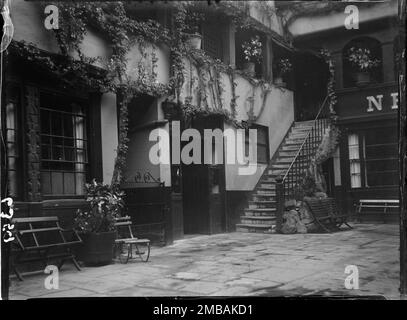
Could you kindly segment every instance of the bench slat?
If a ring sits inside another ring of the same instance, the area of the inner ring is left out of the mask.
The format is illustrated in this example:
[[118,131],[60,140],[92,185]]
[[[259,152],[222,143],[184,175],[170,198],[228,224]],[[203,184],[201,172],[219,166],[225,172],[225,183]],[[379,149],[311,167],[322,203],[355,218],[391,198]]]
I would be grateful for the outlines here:
[[399,201],[400,200],[392,199],[387,199],[389,200],[381,199],[361,199],[360,198],[359,203],[363,204],[364,203],[381,203],[379,204],[392,203],[392,204],[397,203],[398,205]]
[[17,218],[13,218],[12,221],[14,223],[26,223],[45,222],[54,222],[58,221],[58,217],[54,216],[50,216],[46,217],[31,217]]
[[39,250],[46,249],[54,247],[70,246],[74,244],[78,244],[83,242],[78,240],[77,241],[56,243],[52,244],[35,246],[25,247],[25,250],[31,250],[29,251],[35,250]]
[[49,228],[45,228],[29,229],[21,230],[17,231],[22,235],[22,234],[33,233],[41,232],[54,231],[62,231],[62,229],[58,227],[51,227]]

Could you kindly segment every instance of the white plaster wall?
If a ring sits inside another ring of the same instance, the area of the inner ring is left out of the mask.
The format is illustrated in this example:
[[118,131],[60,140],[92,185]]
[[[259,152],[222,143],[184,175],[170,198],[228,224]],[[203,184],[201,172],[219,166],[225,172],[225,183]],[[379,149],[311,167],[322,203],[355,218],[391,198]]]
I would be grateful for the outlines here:
[[[280,35],[283,35],[283,30],[281,20],[276,14],[271,15],[271,16],[264,10],[260,7],[257,6],[256,3],[261,2],[259,1],[250,1],[251,8],[250,9],[250,15],[255,19],[262,23],[264,25]],[[262,2],[266,3],[270,8],[275,9],[275,1],[261,1]]]
[[[344,27],[345,18],[349,15],[344,12],[333,12],[330,14],[325,14],[320,16],[314,15],[311,17],[300,17],[292,22],[289,27],[289,31],[295,36],[301,36],[303,35],[322,31],[343,26]],[[360,23],[386,17],[397,16],[398,10],[396,0],[392,0],[379,3],[372,7],[365,7],[363,3],[349,3],[349,5],[356,5],[359,10],[359,21]]]
[[[269,143],[270,157],[273,156],[294,120],[294,111],[293,92],[284,88],[279,88],[270,84],[260,85],[260,83],[254,84],[243,76],[237,75],[234,80],[236,86],[235,90],[236,96],[236,120],[247,120],[251,109],[255,117],[257,117],[256,123],[269,127]],[[239,175],[238,169],[243,167],[237,164],[225,164],[226,190],[252,190],[258,181],[267,166],[263,164],[258,164],[256,172],[251,175]],[[221,107],[231,111],[230,101],[232,97],[231,82],[228,75],[222,73],[220,78],[222,83],[223,91],[221,98],[222,103],[220,104],[217,98],[213,96],[213,92],[209,83],[205,86],[208,104],[208,108],[215,109]],[[191,79],[196,79],[198,75],[196,67],[189,61],[185,59],[185,81],[181,96],[182,102],[187,96],[192,96],[192,104],[198,105],[198,82],[194,80],[191,88],[190,83]],[[210,80],[209,73],[205,73],[204,78],[208,81]],[[264,106],[263,105],[263,95],[267,94]],[[225,124],[225,128],[234,128],[229,125]],[[253,97],[254,104],[250,103]],[[212,69],[212,76],[214,79],[214,73]]]
[[105,183],[110,183],[113,174],[114,164],[118,142],[117,114],[116,111],[116,95],[112,93],[106,93],[102,95],[101,102],[101,126],[103,171],[103,178]]
[[157,45],[147,44],[145,49],[146,53],[146,57],[143,57],[138,44],[136,42],[129,51],[126,56],[127,62],[127,74],[131,79],[136,80],[140,78],[139,69],[139,65],[140,63],[144,66],[147,78],[151,76],[153,71],[152,54],[154,52],[158,60],[156,64],[155,72],[157,73],[156,83],[168,84],[169,80],[170,72],[170,58],[169,60],[170,53],[169,48],[165,45]]
[[23,40],[34,43],[41,49],[53,52],[58,52],[59,50],[54,36],[54,32],[45,28],[44,25],[45,14],[41,11],[41,7],[38,3],[21,0],[13,0],[11,3],[11,17],[14,27],[14,35],[13,39],[19,41]]

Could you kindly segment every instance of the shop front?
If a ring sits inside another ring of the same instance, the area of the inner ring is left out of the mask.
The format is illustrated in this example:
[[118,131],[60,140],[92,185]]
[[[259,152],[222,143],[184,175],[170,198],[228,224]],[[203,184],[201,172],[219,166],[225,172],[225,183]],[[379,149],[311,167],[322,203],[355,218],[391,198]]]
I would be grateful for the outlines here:
[[[354,213],[354,205],[361,199],[398,199],[398,127],[397,123],[398,97],[398,89],[394,82],[366,87],[346,89],[338,91],[338,105],[337,112],[339,117],[338,122],[341,132],[341,138],[339,152],[334,160],[335,182],[335,191],[337,198],[341,199],[344,207],[350,214]],[[396,211],[387,215],[386,220],[397,221],[398,216]],[[380,218],[373,215],[372,219]]]

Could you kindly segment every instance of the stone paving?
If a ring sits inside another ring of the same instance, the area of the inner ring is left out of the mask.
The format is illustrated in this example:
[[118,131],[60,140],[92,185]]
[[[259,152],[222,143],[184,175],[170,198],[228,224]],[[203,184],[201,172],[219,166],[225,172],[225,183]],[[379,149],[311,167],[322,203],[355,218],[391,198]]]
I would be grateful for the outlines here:
[[[59,289],[48,290],[43,286],[47,274],[27,276],[22,283],[12,278],[10,290],[10,299],[44,298],[51,297],[94,297],[117,296],[243,296],[348,295],[382,295],[390,299],[399,299],[399,232],[398,225],[383,224],[379,225],[367,224],[355,224],[353,229],[330,234],[301,234],[289,235],[241,233],[228,233],[208,236],[204,235],[178,240],[171,246],[154,248],[149,262],[145,263],[135,260],[125,264],[116,263],[98,267],[87,267],[78,272],[72,265],[65,265],[59,275]],[[344,283],[346,276],[344,272],[347,265],[357,265],[359,273],[359,290],[346,290]]]

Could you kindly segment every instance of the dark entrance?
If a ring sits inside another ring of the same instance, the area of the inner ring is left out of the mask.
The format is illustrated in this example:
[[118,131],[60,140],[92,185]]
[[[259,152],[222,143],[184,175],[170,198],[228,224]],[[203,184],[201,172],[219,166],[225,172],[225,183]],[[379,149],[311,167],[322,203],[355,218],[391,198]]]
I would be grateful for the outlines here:
[[329,71],[327,65],[324,60],[313,53],[309,52],[300,52],[295,59],[295,70],[296,74],[295,81],[295,120],[300,121],[313,120],[316,116],[327,92],[326,90],[329,77]]
[[[216,165],[196,164],[184,165],[182,167],[182,184],[183,206],[183,212],[184,234],[211,234],[221,232],[225,230],[224,204],[224,167],[222,164]],[[201,133],[202,161],[203,163],[203,148],[204,144],[203,137],[203,129],[223,129],[223,122],[221,119],[212,117],[193,121],[192,127],[196,129]]]

